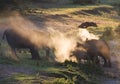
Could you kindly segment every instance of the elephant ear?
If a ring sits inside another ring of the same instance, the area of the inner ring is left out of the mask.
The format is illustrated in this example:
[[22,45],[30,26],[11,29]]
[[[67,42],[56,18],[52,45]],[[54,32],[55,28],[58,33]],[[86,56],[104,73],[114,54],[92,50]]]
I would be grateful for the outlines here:
[[76,47],[80,47],[84,45],[78,42],[77,43]]
[[83,47],[87,50],[91,47],[90,46],[88,38],[86,38],[86,40],[84,44],[83,43]]

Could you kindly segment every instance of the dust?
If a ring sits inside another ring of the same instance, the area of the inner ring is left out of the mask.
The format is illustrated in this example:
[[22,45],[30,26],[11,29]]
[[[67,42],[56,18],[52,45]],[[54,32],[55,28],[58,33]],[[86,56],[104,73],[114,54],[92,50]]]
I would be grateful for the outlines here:
[[120,41],[118,38],[117,40],[113,40],[109,41],[109,45],[111,50],[111,61],[114,63],[118,64],[119,66],[116,67],[120,69],[120,50],[119,52],[120,48],[120,43],[119,45]]
[[32,22],[27,19],[23,18],[22,16],[17,13],[18,14],[14,14],[14,16],[9,17],[9,23],[13,31],[14,31],[23,38],[26,39],[27,39],[33,44],[38,47],[47,47],[48,46],[49,47],[50,46],[49,41],[50,43],[49,32],[42,30],[41,30],[37,27]]
[[80,41],[85,42],[87,38],[88,39],[99,39],[98,37],[90,33],[85,29],[77,29],[77,31],[78,31],[76,35],[72,34],[69,36],[66,34],[58,30],[53,29],[52,27],[48,27],[46,30],[42,30],[34,24],[29,20],[25,18],[18,13],[15,13],[9,17],[8,21],[10,26],[13,30],[14,31],[23,38],[26,39],[27,39],[33,44],[39,48],[48,47],[52,49],[54,49],[55,56],[55,60],[59,62],[64,62],[65,60],[69,60],[76,61],[76,59],[71,57],[70,56],[71,51],[75,50],[76,44],[78,40],[77,38],[80,38],[79,42]]
[[115,79],[113,80],[119,80],[120,78],[120,50],[119,52],[120,48],[120,44],[118,43],[120,43],[120,39],[116,39],[112,40],[108,41],[108,42],[110,49],[110,54],[112,67],[110,68],[104,68],[105,74],[106,74],[110,77]]
[[55,48],[55,52],[56,58],[55,59],[59,62],[64,62],[66,60],[70,60],[74,61],[74,59],[71,59],[70,56],[70,51],[71,53],[72,49],[73,51],[76,46],[76,40],[74,37],[73,39],[71,35],[71,37],[67,37],[67,35],[66,34],[56,30],[51,30],[52,32],[52,34],[55,34],[51,37],[53,46]]
[[78,38],[79,36],[84,43],[86,40],[98,39],[97,40],[100,38],[98,36],[91,33],[88,33],[90,32],[86,29],[81,29],[79,28],[78,32],[79,30],[78,34]]

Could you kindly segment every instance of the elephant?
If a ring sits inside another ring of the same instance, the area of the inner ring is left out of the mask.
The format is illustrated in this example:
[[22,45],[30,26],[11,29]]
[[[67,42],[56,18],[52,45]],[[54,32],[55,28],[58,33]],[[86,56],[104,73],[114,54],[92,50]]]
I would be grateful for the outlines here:
[[[23,33],[18,33],[15,29],[11,28],[7,29],[6,29],[3,34],[3,38],[2,36],[3,39],[6,37],[7,42],[11,49],[12,53],[12,58],[16,60],[20,60],[19,59],[16,54],[16,49],[29,49],[31,53],[32,57],[32,59],[40,59],[39,52],[38,51],[39,47],[36,45],[34,44],[36,43],[31,42],[31,39],[27,37],[25,37],[21,34]],[[44,46],[41,47],[44,48],[46,51],[46,55],[49,55],[49,47],[48,47],[44,45]],[[44,34],[40,34],[40,37],[42,35],[43,37]],[[38,32],[34,31],[37,33],[41,33],[42,32]]]
[[[76,49],[72,52],[74,56],[75,54],[76,58],[80,58],[78,60],[81,58],[84,59],[88,59],[88,58],[94,62],[98,64],[100,64],[100,58],[99,60],[100,56],[104,61],[104,62],[103,66],[110,67],[111,67],[110,54],[110,49],[107,43],[105,42],[107,41],[101,40],[91,39],[93,40],[85,40],[87,41],[83,44],[77,43]],[[84,51],[80,50],[79,46],[80,47],[83,47],[85,50]]]

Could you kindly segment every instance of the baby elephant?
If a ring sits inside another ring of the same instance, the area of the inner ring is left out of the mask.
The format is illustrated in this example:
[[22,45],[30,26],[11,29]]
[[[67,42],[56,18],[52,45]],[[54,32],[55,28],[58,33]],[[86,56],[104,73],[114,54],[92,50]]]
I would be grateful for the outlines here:
[[104,65],[102,66],[106,66],[111,67],[110,54],[110,49],[107,43],[103,40],[87,40],[84,45],[85,49],[86,49],[89,56],[90,56],[91,60],[94,60],[95,57],[97,62],[98,59],[100,62],[99,57],[102,57],[104,61]]
[[[89,59],[93,62],[98,63],[96,64],[100,64],[100,62],[102,60],[98,59],[101,58],[105,61],[104,62],[103,66],[110,67],[111,67],[110,56],[110,49],[108,45],[105,41],[101,40],[87,40],[84,44],[80,44],[78,43],[76,48],[75,51],[72,52],[72,53],[76,58],[76,59],[80,61],[81,59],[85,59],[89,60]],[[84,47],[83,48],[81,51],[80,47]],[[83,50],[84,49],[86,50]]]
[[[11,49],[12,55],[11,57],[15,60],[18,61],[19,59],[16,53],[16,49],[29,49],[33,60],[34,59],[37,60],[35,59],[40,59],[39,53],[38,50],[40,48],[44,48],[46,51],[47,57],[49,54],[49,47],[45,46],[43,46],[37,47],[40,45],[36,46],[34,42],[33,42],[30,40],[34,38],[25,36],[27,34],[21,34],[23,33],[18,31],[18,30],[10,28],[11,29],[6,29],[3,35],[3,40],[6,36],[6,39],[8,43],[8,45],[9,45]],[[39,35],[40,38],[40,35],[43,39],[43,37],[46,38],[47,38],[48,35],[44,34],[45,33],[41,31],[41,32],[34,31],[35,33],[35,34]],[[43,40],[42,38],[40,43],[43,44],[45,43],[41,41]]]

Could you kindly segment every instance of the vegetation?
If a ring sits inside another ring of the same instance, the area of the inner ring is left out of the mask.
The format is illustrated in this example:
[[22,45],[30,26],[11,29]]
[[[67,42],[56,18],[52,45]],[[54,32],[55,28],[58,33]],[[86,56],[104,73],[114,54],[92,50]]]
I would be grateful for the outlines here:
[[29,84],[34,83],[51,84],[69,84],[67,83],[72,84],[83,84],[81,83],[88,84],[98,84],[98,81],[96,77],[97,75],[101,75],[103,72],[101,68],[96,66],[97,65],[87,63],[85,64],[77,64],[72,62],[66,61],[66,62],[62,64],[56,63],[56,64],[43,60],[39,62],[39,65],[37,65],[37,62],[32,60],[26,59],[25,59],[18,63],[13,62],[8,59],[0,58],[0,63],[5,64],[6,64],[6,61],[10,61],[9,65],[20,67],[21,67],[21,66],[25,68],[26,66],[27,69],[31,69],[36,72],[29,74],[26,73],[27,71],[23,73],[18,72],[14,74],[13,73],[10,77],[6,77],[1,80],[0,79],[0,83],[6,83],[4,84],[11,83],[18,83],[27,84],[25,83]]

